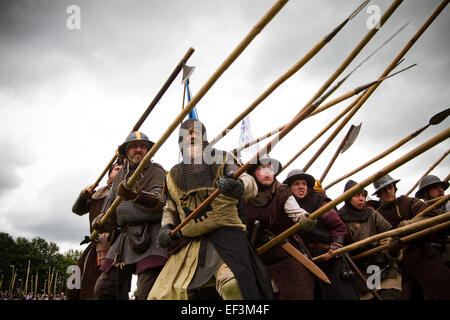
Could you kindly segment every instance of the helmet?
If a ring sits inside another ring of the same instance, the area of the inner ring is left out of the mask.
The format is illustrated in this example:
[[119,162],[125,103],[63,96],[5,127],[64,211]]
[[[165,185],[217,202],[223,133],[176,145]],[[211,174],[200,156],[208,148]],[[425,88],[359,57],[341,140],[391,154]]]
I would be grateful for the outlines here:
[[145,134],[138,131],[136,131],[129,134],[124,143],[120,146],[118,150],[120,155],[124,156],[125,158],[127,155],[127,147],[128,143],[135,141],[140,141],[145,142],[148,144],[148,148],[151,149],[151,148],[154,144],[154,142],[150,141],[148,137]]
[[276,176],[282,169],[282,164],[277,160],[268,156],[269,155],[265,155],[258,159],[258,160],[256,164],[251,164],[248,170],[247,170],[249,174],[253,175],[254,172],[258,166],[258,165],[263,164],[272,164],[272,165],[274,169],[274,175]]
[[[344,192],[345,192],[351,188],[358,184],[358,183],[353,180],[352,181],[351,179],[347,181],[344,187]],[[368,192],[363,188],[361,188],[360,191],[365,193],[366,197]]]
[[385,175],[373,183],[373,188],[374,186],[375,192],[371,195],[375,195],[378,191],[387,186],[391,184],[395,184],[401,180],[399,179],[396,180],[391,177],[392,176],[386,175]]
[[416,192],[415,197],[418,198],[424,199],[427,197],[426,192],[426,188],[429,186],[436,184],[440,184],[445,191],[449,186],[449,182],[441,181],[437,176],[433,175],[428,175],[426,176],[420,180],[419,186],[419,190]]
[[307,183],[308,188],[313,188],[315,184],[315,178],[311,175],[310,175],[299,169],[294,169],[289,172],[287,177],[283,182],[283,184],[287,184],[289,186],[296,180],[297,180],[301,179],[306,181]]

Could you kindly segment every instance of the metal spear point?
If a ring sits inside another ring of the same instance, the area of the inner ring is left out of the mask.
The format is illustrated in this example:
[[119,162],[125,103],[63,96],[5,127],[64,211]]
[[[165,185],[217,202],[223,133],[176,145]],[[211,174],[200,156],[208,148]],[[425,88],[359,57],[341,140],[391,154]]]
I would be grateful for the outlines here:
[[348,177],[363,169],[384,157],[400,147],[404,144],[412,139],[417,136],[430,126],[439,124],[447,118],[450,114],[450,108],[447,109],[436,114],[429,119],[429,123],[413,133],[410,134],[398,142],[375,157],[348,173],[334,181],[324,188],[327,189]]
[[[172,72],[171,74],[145,111],[137,122],[134,126],[130,133],[134,132],[139,130],[139,129],[150,113],[156,105],[180,72],[184,63],[188,60],[195,50],[191,47],[190,47],[184,56]],[[117,158],[117,151],[112,159],[111,159],[97,179],[91,187],[93,191],[98,185],[110,168],[111,166]]]
[[320,181],[322,184],[325,177],[336,160],[339,154],[341,154],[345,152],[354,142],[359,134],[362,124],[361,122],[358,126],[352,125],[340,144],[325,170],[324,171],[320,179]]

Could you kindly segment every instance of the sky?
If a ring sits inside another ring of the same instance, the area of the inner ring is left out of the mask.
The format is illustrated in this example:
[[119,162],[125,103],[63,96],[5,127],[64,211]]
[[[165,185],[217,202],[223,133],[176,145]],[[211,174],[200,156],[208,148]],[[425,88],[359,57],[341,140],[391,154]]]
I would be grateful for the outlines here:
[[[0,181],[0,231],[30,239],[38,236],[58,244],[61,250],[84,249],[79,243],[89,233],[88,216],[77,216],[71,212],[72,205],[81,190],[95,181],[187,50],[190,46],[196,50],[187,64],[196,68],[190,79],[191,95],[196,93],[275,1],[263,0],[244,0],[86,1],[5,0],[0,2],[0,144],[2,151]],[[404,137],[427,124],[433,115],[449,107],[450,95],[450,43],[448,35],[450,30],[449,7],[445,9],[405,56],[404,67],[417,62],[417,66],[383,82],[307,172],[319,178],[350,125],[362,123],[361,131],[352,147],[339,156],[324,181],[325,185],[382,152]],[[198,118],[205,124],[210,141],[264,91],[355,9],[363,0],[334,1],[330,0],[307,1],[291,0],[284,7],[225,72],[197,105]],[[372,0],[366,8],[308,63],[274,92],[250,114],[253,137],[258,137],[290,121],[342,62],[369,30],[368,25],[376,11],[383,13],[392,1]],[[378,77],[442,1],[405,0],[342,75],[347,73],[408,21],[405,29],[353,74],[331,98],[336,97]],[[270,155],[284,164],[353,100],[349,99],[301,123],[274,148]],[[181,111],[183,90],[180,74],[139,129],[156,142]],[[406,193],[430,166],[448,150],[449,142],[445,141],[392,172],[392,176],[399,179],[398,195]],[[438,125],[432,126],[393,153],[351,177],[359,182],[448,127],[450,123],[448,119]],[[155,155],[154,160],[168,170],[178,162],[177,129]],[[302,168],[330,134],[330,130],[278,176],[282,182],[290,170]],[[218,149],[229,150],[238,146],[239,125],[215,145]],[[442,179],[449,173],[450,162],[448,156],[431,172]],[[344,190],[345,180],[326,191],[331,198],[339,196]],[[373,188],[371,184],[366,189],[372,194]]]

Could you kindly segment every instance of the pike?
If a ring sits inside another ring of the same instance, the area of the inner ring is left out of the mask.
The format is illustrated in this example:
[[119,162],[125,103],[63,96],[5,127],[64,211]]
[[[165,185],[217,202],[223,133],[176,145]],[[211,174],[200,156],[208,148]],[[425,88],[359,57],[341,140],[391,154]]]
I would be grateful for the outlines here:
[[[386,76],[397,66],[400,61],[409,50],[417,41],[420,37],[447,5],[450,0],[443,0],[439,6],[425,22],[421,27],[402,49],[398,55],[394,59],[380,77],[381,78]],[[378,83],[373,86],[367,90],[361,99],[357,104],[341,123],[340,125],[327,140],[322,147],[316,154],[308,163],[304,168],[303,171],[306,171],[317,158],[320,153],[325,149],[327,142],[332,140],[341,129],[360,108],[381,83]]]
[[450,152],[450,149],[449,149],[424,173],[414,185],[405,195],[407,196],[419,185],[420,181],[432,171]]
[[[237,58],[253,40],[276,15],[284,6],[289,0],[277,0],[275,4],[271,7],[252,29],[222,63],[204,85],[200,89],[198,92],[168,127],[162,136],[152,147],[144,157],[132,176],[126,181],[126,186],[129,187],[136,183],[144,168],[153,156],[172,133],[175,129],[209,90],[226,70]],[[100,224],[104,224],[123,199],[123,197],[118,195],[100,221]],[[93,230],[93,231],[87,240],[94,240],[98,235],[98,230]]]
[[325,170],[324,171],[319,181],[322,183],[325,177],[336,160],[339,154],[344,153],[354,142],[359,134],[362,123],[361,122],[358,126],[352,125],[338,147],[336,151]]
[[[388,39],[384,42],[376,49],[370,54],[362,61],[351,71],[345,76],[335,85],[321,96],[321,97],[317,99],[315,103],[321,104],[325,100],[343,84],[353,73],[373,56],[377,52],[389,42],[409,24],[406,23]],[[275,134],[280,132],[286,125],[286,124],[261,136],[232,151],[233,153],[237,153],[247,148],[252,145],[261,141]],[[325,110],[338,103],[339,101],[333,100],[322,106],[313,111],[308,117],[315,115]]]
[[382,15],[377,23],[381,27],[379,28],[372,28],[356,46],[350,53],[343,62],[328,79],[322,86],[306,104],[302,111],[306,108],[321,96],[327,89],[337,78],[348,66],[373,37],[384,24],[388,20],[395,10],[399,7],[403,0],[395,0]]
[[[340,203],[350,198],[362,189],[399,167],[405,163],[421,154],[434,146],[450,137],[450,127],[434,137],[417,147],[379,171],[351,188],[335,199],[329,202],[309,215],[310,218],[317,219],[326,212],[335,207]],[[297,223],[278,235],[264,245],[257,249],[258,253],[262,253],[273,247],[288,237],[299,231],[301,227],[300,223]]]
[[[243,165],[237,170],[233,173],[232,177],[237,178],[249,168],[251,164],[257,163],[258,159],[271,151],[274,147],[280,141],[293,129],[301,122],[306,119],[311,112],[315,110],[318,106],[317,104],[313,104],[298,114],[297,114],[295,118],[283,128],[279,134],[262,149],[253,156],[247,163]],[[219,189],[215,189],[215,191],[208,196],[204,201],[181,222],[170,234],[172,237],[186,225],[190,220],[194,218],[212,202],[214,198],[218,196],[220,192]],[[372,82],[370,85],[374,85]]]
[[340,30],[364,8],[371,0],[366,0],[357,8],[340,24],[321,40],[305,55],[295,64],[267,88],[254,102],[237,117],[217,136],[210,143],[212,146],[222,138],[262,102],[282,84],[303,67],[308,62],[328,43],[333,39]]
[[[321,137],[340,119],[345,115],[356,107],[364,96],[364,93],[355,99],[352,103],[337,116],[312,139],[300,150],[288,161],[278,173],[279,174],[289,166],[296,159],[315,142]],[[363,86],[361,86],[349,92],[354,92],[354,94],[357,94],[364,90],[368,90],[372,86],[378,84],[387,79],[391,76],[393,76],[410,68],[415,65],[412,65],[389,76],[384,77],[378,80],[372,82]],[[339,102],[340,98],[339,97],[333,100]],[[332,103],[331,100],[328,104]],[[343,95],[349,95],[348,94]]]
[[428,124],[419,129],[405,137],[392,146],[370,160],[348,173],[332,182],[324,188],[327,189],[346,178],[365,168],[370,165],[384,157],[397,149],[410,140],[417,136],[425,130],[430,126],[439,124],[447,118],[450,113],[450,108],[440,112],[431,117]]
[[[399,239],[403,242],[406,243],[410,242],[414,240],[438,231],[443,230],[450,228],[450,221],[446,221],[433,226],[411,234],[401,238]],[[384,244],[379,246],[378,246],[369,250],[362,252],[352,257],[354,261],[368,256],[373,254],[384,250],[388,248],[388,244]]]
[[28,283],[30,268],[30,260],[28,260],[28,264],[26,276],[25,286],[25,290],[24,291],[26,296],[28,293]]
[[[172,72],[169,77],[153,99],[145,111],[141,116],[132,129],[130,133],[138,131],[141,126],[148,116],[165,93],[180,72],[183,66],[194,52],[194,48],[190,47],[184,56]],[[117,158],[117,151],[97,179],[91,187],[93,191],[98,185],[112,165]]]
[[443,204],[450,199],[450,195],[447,195],[440,198],[440,199],[425,209],[421,212],[417,214],[417,215],[413,217],[413,220],[426,214],[432,210],[438,207]]
[[[416,65],[414,64],[390,75],[374,81],[367,83],[345,93],[331,101],[327,103],[327,107],[330,107],[352,97],[359,94],[359,93],[363,92],[372,86],[408,69]],[[332,92],[330,91],[312,104],[313,112],[306,115],[305,119],[311,116],[312,114],[320,105]],[[229,152],[236,153],[241,151],[251,145],[256,143],[260,141],[264,137],[260,137],[255,140],[251,141],[244,145]],[[267,134],[264,138],[266,138],[274,134],[282,131],[287,125],[287,124]],[[340,115],[338,119],[348,112],[352,108],[348,108],[346,112]]]
[[313,258],[313,261],[319,261],[327,258],[330,254],[332,257],[341,254],[352,251],[359,248],[363,247],[371,243],[390,237],[395,237],[416,232],[422,230],[440,223],[445,222],[450,220],[450,212],[449,212],[421,221],[417,222],[401,227],[383,232],[359,241],[333,251],[327,256],[327,253]]

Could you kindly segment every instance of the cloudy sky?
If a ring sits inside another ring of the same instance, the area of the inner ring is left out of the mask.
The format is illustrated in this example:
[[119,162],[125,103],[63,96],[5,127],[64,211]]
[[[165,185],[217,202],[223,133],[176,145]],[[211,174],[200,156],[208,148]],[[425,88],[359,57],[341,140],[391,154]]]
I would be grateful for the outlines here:
[[[191,78],[191,89],[193,96],[275,1],[266,0],[245,0],[85,1],[5,0],[0,2],[0,36],[2,47],[0,54],[0,147],[2,151],[0,185],[0,231],[30,239],[36,236],[55,242],[63,249],[84,249],[78,244],[88,232],[88,216],[79,217],[71,212],[73,202],[84,187],[93,183],[186,51],[192,46],[196,51],[187,64],[197,66]],[[403,66],[418,63],[415,67],[387,81],[380,86],[309,170],[317,178],[321,175],[350,125],[362,123],[361,131],[354,145],[337,159],[324,183],[331,181],[378,154],[407,135],[427,124],[432,115],[450,106],[449,8],[446,8],[408,53]],[[334,1],[330,0],[311,1],[291,0],[221,77],[197,106],[199,117],[205,124],[211,140],[246,108],[273,82],[284,73],[360,4],[361,0]],[[377,11],[383,12],[392,1],[371,0],[372,11],[364,10],[354,19],[312,60],[280,87],[251,113],[252,134],[256,137],[287,123],[304,105],[328,78],[369,30],[367,24]],[[405,0],[344,73],[348,72],[404,24],[410,23],[399,35],[365,64],[335,93],[334,97],[377,78],[439,4],[439,0]],[[285,163],[353,100],[348,100],[301,124],[276,146],[271,155]],[[183,88],[179,76],[140,129],[156,142],[181,109]],[[391,173],[396,178],[400,178],[399,193],[406,193],[420,177],[450,146],[444,142]],[[439,125],[431,127],[397,151],[351,178],[361,181],[450,125],[448,119]],[[153,158],[168,170],[179,160],[175,132]],[[290,169],[302,168],[329,135],[330,130],[279,176],[283,181]],[[215,146],[228,151],[238,145],[239,125]],[[448,157],[432,173],[442,178],[449,174],[450,162]],[[330,197],[336,197],[342,193],[344,181],[327,190]]]

